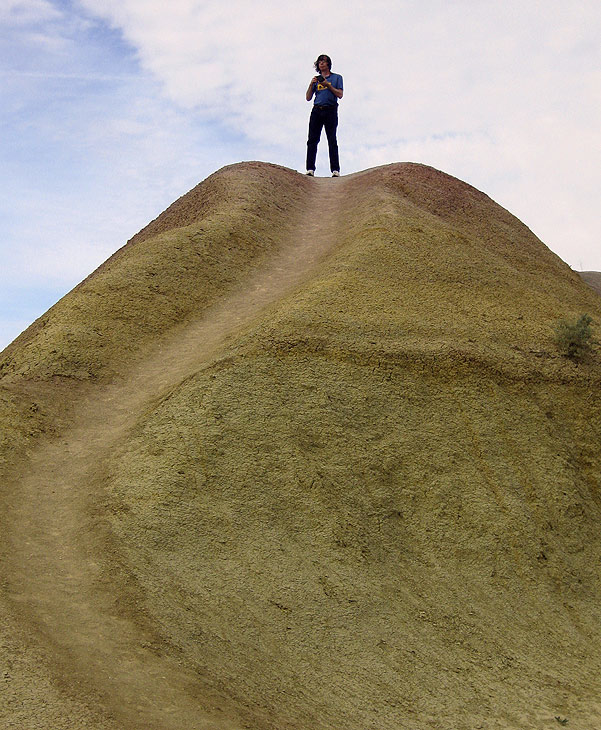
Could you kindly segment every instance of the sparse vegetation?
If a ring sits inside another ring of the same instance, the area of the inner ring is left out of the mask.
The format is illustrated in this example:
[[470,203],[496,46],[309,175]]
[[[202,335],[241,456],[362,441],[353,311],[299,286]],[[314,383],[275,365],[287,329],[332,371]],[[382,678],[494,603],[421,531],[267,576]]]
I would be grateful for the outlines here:
[[571,322],[564,320],[559,323],[556,328],[555,342],[562,353],[567,357],[573,360],[581,360],[592,352],[592,346],[594,343],[592,327],[592,318],[586,313],[580,316],[575,322]]

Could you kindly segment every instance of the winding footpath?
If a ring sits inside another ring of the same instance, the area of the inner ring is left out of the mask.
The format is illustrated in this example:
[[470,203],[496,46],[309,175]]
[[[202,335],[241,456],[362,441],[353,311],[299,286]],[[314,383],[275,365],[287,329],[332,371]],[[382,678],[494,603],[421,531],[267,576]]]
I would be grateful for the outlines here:
[[[118,581],[109,581],[102,569],[107,535],[101,511],[104,496],[91,489],[109,454],[135,424],[143,410],[208,363],[270,307],[294,291],[311,276],[336,243],[335,216],[317,217],[318,209],[336,210],[344,192],[344,180],[314,179],[304,217],[291,238],[260,271],[250,276],[241,288],[206,311],[201,318],[175,334],[123,380],[98,391],[77,406],[69,429],[56,439],[41,442],[30,458],[26,475],[8,485],[6,515],[8,550],[3,576],[6,593],[15,620],[47,657],[56,681],[88,705],[100,708],[103,719],[94,728],[177,730],[245,727],[225,698],[207,696],[198,689],[199,679],[178,663],[177,656],[155,650],[151,629],[120,608]],[[93,727],[74,717],[71,727]],[[46,727],[32,722],[29,727]]]

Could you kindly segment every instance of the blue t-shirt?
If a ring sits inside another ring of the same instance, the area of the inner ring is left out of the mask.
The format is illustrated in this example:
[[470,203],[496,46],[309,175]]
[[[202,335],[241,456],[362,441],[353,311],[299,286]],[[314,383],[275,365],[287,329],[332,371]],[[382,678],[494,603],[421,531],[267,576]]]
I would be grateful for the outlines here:
[[[318,82],[314,84],[315,97],[314,104],[317,105],[336,105],[338,102],[338,98],[325,86]],[[343,89],[343,78],[340,74],[330,73],[327,79],[335,89]]]

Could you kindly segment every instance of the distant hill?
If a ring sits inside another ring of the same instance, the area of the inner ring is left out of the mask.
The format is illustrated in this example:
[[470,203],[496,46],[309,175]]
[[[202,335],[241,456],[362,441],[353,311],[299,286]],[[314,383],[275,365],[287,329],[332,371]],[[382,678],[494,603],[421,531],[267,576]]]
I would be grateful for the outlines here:
[[598,293],[601,294],[601,272],[585,271],[587,272],[578,272],[582,279]]
[[0,355],[0,473],[2,477],[0,656],[6,669],[0,720],[6,727],[94,728],[100,730],[211,728],[390,730],[554,728],[564,719],[577,730],[601,727],[601,531],[601,374],[599,349],[581,363],[562,357],[553,340],[557,322],[587,313],[601,323],[601,299],[592,288],[600,274],[574,273],[523,224],[483,193],[447,174],[417,163],[392,164],[336,179],[312,179],[276,165],[252,162],[225,167],[183,196],[35,323]]

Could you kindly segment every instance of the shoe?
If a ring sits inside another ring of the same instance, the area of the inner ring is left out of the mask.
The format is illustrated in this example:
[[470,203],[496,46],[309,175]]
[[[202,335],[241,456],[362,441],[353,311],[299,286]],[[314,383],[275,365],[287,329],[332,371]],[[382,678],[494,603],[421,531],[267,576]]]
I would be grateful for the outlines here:
[[313,170],[307,170],[306,175],[309,176],[314,176],[315,171]]
[[338,177],[340,176],[340,172],[336,170],[332,172],[332,177]]

